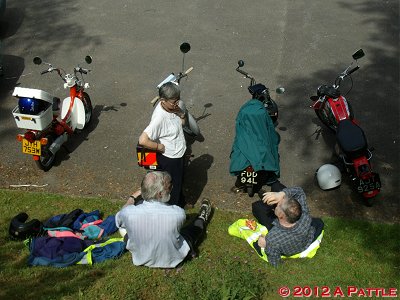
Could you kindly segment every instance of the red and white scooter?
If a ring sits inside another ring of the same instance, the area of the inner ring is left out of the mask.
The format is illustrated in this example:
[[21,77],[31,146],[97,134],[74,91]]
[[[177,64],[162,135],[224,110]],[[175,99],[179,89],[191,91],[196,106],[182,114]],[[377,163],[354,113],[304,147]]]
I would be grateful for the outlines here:
[[[69,88],[69,96],[62,101],[58,98],[42,90],[18,87],[14,89],[13,95],[19,99],[18,104],[12,112],[18,128],[26,129],[25,134],[17,134],[17,140],[21,142],[23,153],[31,155],[41,169],[47,172],[53,165],[56,154],[62,145],[68,140],[68,136],[83,129],[90,122],[93,109],[90,97],[84,90],[90,86],[84,81],[83,74],[87,74],[90,70],[82,68],[78,66],[73,68],[73,73],[69,74],[65,72],[62,68],[55,68],[50,63],[42,62],[41,58],[35,57],[33,61],[36,65],[44,64],[48,65],[48,69],[41,72],[41,75],[52,72],[56,72],[64,82],[64,89]],[[89,56],[85,56],[86,63],[90,64],[93,59]]]

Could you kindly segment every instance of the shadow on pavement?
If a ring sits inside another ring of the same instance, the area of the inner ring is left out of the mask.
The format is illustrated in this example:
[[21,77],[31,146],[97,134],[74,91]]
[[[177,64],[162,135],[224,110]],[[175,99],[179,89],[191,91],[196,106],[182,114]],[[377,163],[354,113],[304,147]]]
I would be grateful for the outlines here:
[[185,169],[184,184],[185,197],[188,204],[194,205],[200,197],[208,181],[208,176],[207,174],[214,160],[212,156],[208,154],[203,154],[197,158],[193,159],[188,165]]

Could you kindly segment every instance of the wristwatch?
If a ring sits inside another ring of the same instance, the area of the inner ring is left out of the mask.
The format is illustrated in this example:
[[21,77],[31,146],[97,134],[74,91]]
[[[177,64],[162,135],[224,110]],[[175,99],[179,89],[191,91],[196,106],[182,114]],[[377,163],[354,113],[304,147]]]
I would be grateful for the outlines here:
[[137,196],[139,197],[133,197],[135,196],[131,195],[130,194],[129,199],[133,199],[133,204],[136,205],[137,205],[143,202],[143,199],[141,195]]

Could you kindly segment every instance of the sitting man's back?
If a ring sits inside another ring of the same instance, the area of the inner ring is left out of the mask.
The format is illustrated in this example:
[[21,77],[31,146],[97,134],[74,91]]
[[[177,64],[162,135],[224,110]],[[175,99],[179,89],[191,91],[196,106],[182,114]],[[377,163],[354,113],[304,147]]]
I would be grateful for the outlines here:
[[185,259],[190,251],[194,252],[193,248],[204,232],[206,223],[211,211],[211,207],[207,199],[203,203],[199,215],[193,223],[183,229],[182,226],[186,219],[185,211],[179,206],[166,204],[170,199],[171,183],[171,178],[167,172],[149,172],[142,181],[141,190],[142,197],[144,201],[138,205],[127,205],[121,211],[116,214],[116,223],[117,227],[126,229],[127,235],[127,248],[132,254],[132,260],[135,265],[142,265],[150,267],[170,268],[174,268]]
[[126,207],[117,214],[117,219],[122,220],[121,226],[126,228],[129,237],[127,245],[127,249],[133,253],[132,257],[134,265],[143,265],[151,267],[158,267],[167,268],[174,267],[180,263],[186,256],[190,249],[188,245],[178,231],[183,224],[186,218],[184,210],[177,206],[169,206],[156,201],[145,201],[141,204],[136,206],[132,205]]

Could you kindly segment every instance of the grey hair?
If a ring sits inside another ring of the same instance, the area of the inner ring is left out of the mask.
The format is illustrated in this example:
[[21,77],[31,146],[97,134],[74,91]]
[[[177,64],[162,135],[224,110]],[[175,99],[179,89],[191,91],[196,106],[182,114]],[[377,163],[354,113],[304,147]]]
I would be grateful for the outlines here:
[[180,90],[178,86],[172,82],[168,82],[164,84],[159,88],[159,97],[165,99],[165,100],[174,99],[179,99],[180,97]]
[[166,172],[158,171],[154,171],[146,174],[142,181],[141,186],[141,194],[143,199],[147,201],[152,201],[167,202],[168,200],[164,195],[169,192],[168,187],[171,181],[171,176]]
[[300,218],[302,214],[302,211],[300,203],[295,199],[291,197],[289,197],[285,194],[283,202],[281,206],[281,208],[285,215],[288,222],[292,224],[296,223]]

